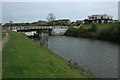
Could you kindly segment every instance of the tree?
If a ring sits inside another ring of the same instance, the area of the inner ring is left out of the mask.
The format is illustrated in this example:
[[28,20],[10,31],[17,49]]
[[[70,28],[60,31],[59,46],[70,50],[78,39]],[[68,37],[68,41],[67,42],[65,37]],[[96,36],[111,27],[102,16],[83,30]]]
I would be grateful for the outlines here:
[[47,15],[47,20],[50,22],[55,20],[55,17],[53,13],[49,13],[48,17]]

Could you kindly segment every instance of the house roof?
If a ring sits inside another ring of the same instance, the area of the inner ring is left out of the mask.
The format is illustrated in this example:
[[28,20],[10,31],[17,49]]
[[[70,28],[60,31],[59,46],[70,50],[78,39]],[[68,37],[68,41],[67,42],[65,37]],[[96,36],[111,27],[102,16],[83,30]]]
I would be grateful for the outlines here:
[[111,15],[103,14],[100,15],[99,13],[99,15],[97,14],[93,15],[87,17],[96,16],[108,16],[113,17]]

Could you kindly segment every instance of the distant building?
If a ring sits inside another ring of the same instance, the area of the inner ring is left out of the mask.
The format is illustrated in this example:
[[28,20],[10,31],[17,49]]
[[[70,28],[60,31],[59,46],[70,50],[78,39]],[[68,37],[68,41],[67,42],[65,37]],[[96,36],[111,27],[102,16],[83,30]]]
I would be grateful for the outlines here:
[[88,19],[86,19],[85,18],[84,23],[95,23],[93,22],[98,23],[111,23],[113,21],[113,17],[109,15],[106,14],[100,15],[97,14],[95,15],[88,16]]
[[92,22],[92,20],[84,19],[83,22],[85,24],[91,24]]
[[76,25],[76,22],[71,22],[71,24]]
[[75,22],[76,26],[78,26],[84,22],[81,20],[76,20],[76,24]]
[[68,19],[64,19],[61,21],[67,22],[65,23],[71,24],[71,21]]

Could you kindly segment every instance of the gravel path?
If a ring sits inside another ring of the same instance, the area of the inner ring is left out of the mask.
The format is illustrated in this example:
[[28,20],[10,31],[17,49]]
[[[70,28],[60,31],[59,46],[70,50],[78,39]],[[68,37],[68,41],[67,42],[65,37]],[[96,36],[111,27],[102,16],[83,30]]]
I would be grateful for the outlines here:
[[7,42],[9,41],[9,35],[6,31],[6,36],[2,39],[0,41],[0,80],[2,77],[2,50]]
[[1,49],[0,50],[1,52],[7,42],[9,41],[9,35],[6,31],[6,35],[2,40],[1,42],[0,40],[0,44],[2,41],[2,47],[0,46]]

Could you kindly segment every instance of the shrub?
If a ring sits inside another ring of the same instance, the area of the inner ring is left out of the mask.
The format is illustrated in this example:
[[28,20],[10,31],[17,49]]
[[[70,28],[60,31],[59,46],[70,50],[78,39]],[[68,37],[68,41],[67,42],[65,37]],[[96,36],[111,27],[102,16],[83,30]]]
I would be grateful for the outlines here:
[[111,24],[108,28],[105,28],[99,31],[98,34],[98,38],[99,38],[107,40],[115,40],[120,39],[120,24],[116,23]]
[[97,25],[94,23],[93,23],[90,28],[90,29],[87,30],[91,31],[96,31],[97,29]]

